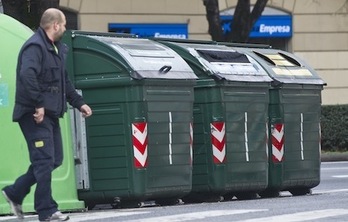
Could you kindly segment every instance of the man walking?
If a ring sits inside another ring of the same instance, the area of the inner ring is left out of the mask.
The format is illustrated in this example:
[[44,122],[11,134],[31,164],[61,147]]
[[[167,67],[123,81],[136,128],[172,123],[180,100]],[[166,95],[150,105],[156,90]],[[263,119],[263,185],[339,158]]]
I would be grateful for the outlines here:
[[84,101],[82,97],[78,94],[69,79],[65,67],[65,61],[68,51],[67,46],[61,43],[60,41],[65,31],[66,19],[62,11],[54,8],[50,8],[45,11],[41,17],[40,26],[37,31],[23,46],[19,54],[17,67],[16,86],[16,95],[13,116],[13,121],[18,122],[27,143],[28,147],[31,164],[26,173],[18,178],[14,184],[5,187],[1,190],[5,198],[9,202],[12,211],[18,218],[23,219],[22,204],[25,197],[30,191],[31,185],[37,184],[34,196],[34,206],[40,221],[66,221],[70,217],[61,213],[58,209],[58,205],[53,198],[51,189],[52,171],[62,164],[63,156],[62,141],[59,120],[67,110],[67,102],[75,108],[79,109],[85,118],[92,115],[92,110]]

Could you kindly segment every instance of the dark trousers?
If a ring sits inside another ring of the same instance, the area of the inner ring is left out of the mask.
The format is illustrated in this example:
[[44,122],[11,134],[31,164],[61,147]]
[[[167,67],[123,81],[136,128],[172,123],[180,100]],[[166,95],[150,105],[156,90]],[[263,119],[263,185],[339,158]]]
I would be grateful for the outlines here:
[[34,208],[39,215],[39,219],[43,220],[58,210],[58,206],[52,196],[51,186],[52,172],[53,170],[62,164],[63,157],[61,133],[58,119],[52,118],[45,116],[44,120],[41,124],[36,124],[32,115],[33,114],[22,116],[19,122],[20,127],[27,142],[31,164],[26,173],[18,178],[13,185],[8,186],[4,188],[5,191],[11,200],[21,205],[25,197],[30,191],[32,185],[37,184],[34,197]]

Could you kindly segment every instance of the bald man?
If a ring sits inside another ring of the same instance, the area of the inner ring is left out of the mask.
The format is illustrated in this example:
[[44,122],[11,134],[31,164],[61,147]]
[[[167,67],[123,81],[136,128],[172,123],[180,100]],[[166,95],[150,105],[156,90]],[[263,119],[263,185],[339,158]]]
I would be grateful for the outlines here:
[[40,22],[40,26],[37,31],[23,46],[19,54],[17,67],[15,104],[13,114],[13,121],[18,123],[27,142],[30,159],[31,163],[26,173],[18,178],[13,185],[6,186],[2,190],[3,195],[10,205],[13,213],[20,219],[24,219],[22,208],[22,204],[25,197],[30,191],[31,185],[37,184],[34,197],[34,206],[40,221],[64,221],[69,220],[69,216],[61,213],[58,209],[58,205],[52,196],[51,183],[52,175],[52,171],[62,164],[63,158],[62,140],[60,131],[59,120],[67,110],[67,102],[75,108],[81,111],[84,117],[88,117],[93,114],[91,108],[85,103],[83,99],[76,91],[69,79],[65,67],[65,60],[68,51],[67,46],[61,43],[60,41],[66,29],[66,18],[62,11],[54,8],[50,8],[45,11],[42,16]]

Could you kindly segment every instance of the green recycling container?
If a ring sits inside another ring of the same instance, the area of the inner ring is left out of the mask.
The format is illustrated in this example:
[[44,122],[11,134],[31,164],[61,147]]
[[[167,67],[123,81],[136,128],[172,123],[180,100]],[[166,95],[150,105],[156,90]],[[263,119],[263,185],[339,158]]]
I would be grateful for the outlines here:
[[266,190],[259,195],[266,197],[279,195],[279,191],[288,191],[294,195],[304,195],[310,193],[312,188],[316,186],[320,183],[320,173],[321,131],[320,126],[321,104],[321,92],[325,83],[307,63],[293,54],[280,50],[260,47],[262,48],[245,48],[241,49],[260,63],[273,80],[270,90],[269,121],[270,136],[269,139],[269,184]]
[[[12,123],[12,113],[14,105],[16,72],[17,59],[20,48],[24,43],[33,33],[29,28],[10,17],[0,13],[0,51],[2,52],[0,56],[0,111],[1,115],[0,122],[0,152],[1,150],[0,161],[1,165],[0,170],[0,190],[7,185],[12,184],[17,177],[25,173],[30,163],[26,142],[17,123]],[[74,159],[72,151],[72,146],[71,129],[68,115],[60,121],[64,147],[64,160],[63,165],[54,171],[52,179],[53,195],[59,206],[62,211],[80,210],[85,208],[84,203],[77,199],[77,194],[74,164]],[[34,195],[35,187],[32,187],[31,191],[24,201],[23,205],[23,209],[25,213],[35,212],[34,207]],[[1,194],[0,199],[0,215],[10,214],[10,209],[9,205]]]
[[194,152],[192,192],[184,199],[188,201],[215,201],[222,198],[229,199],[235,196],[239,199],[248,199],[255,198],[258,192],[263,191],[268,185],[268,153],[267,145],[269,88],[272,80],[261,66],[252,58],[244,53],[241,53],[226,46],[220,45],[207,41],[181,40],[169,40],[157,39],[162,43],[167,45],[180,54],[191,67],[199,78],[195,87],[193,135],[193,148]]
[[70,47],[70,51],[68,67],[75,85],[82,93],[86,101],[93,108],[93,116],[86,120],[86,144],[85,159],[78,161],[86,166],[82,171],[81,186],[79,190],[79,197],[86,202],[88,207],[92,207],[98,204],[109,204],[121,206],[155,200],[159,203],[175,203],[178,199],[191,191],[192,185],[192,133],[194,86],[197,77],[192,70],[179,55],[169,48],[151,40],[108,33],[93,33],[73,31],[65,36],[63,40]]

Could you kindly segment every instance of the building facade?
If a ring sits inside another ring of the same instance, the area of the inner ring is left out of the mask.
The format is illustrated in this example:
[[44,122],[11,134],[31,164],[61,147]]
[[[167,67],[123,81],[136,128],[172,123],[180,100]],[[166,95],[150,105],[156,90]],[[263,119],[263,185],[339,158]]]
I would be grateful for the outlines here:
[[[348,18],[348,0],[269,0],[265,13],[288,15],[291,17],[291,34],[277,39],[270,37],[262,36],[257,39],[263,43],[267,43],[291,52],[303,58],[314,68],[327,84],[323,89],[323,105],[348,104],[348,61]],[[107,32],[114,31],[129,32],[130,29],[146,35],[147,31],[162,30],[157,32],[158,36],[208,40],[211,39],[208,30],[205,8],[202,0],[84,0],[60,0],[61,7],[68,15],[68,23],[74,28],[87,31]],[[222,14],[234,9],[238,0],[219,0],[219,6]],[[287,30],[286,24],[280,26]],[[169,30],[177,30],[173,34]]]

